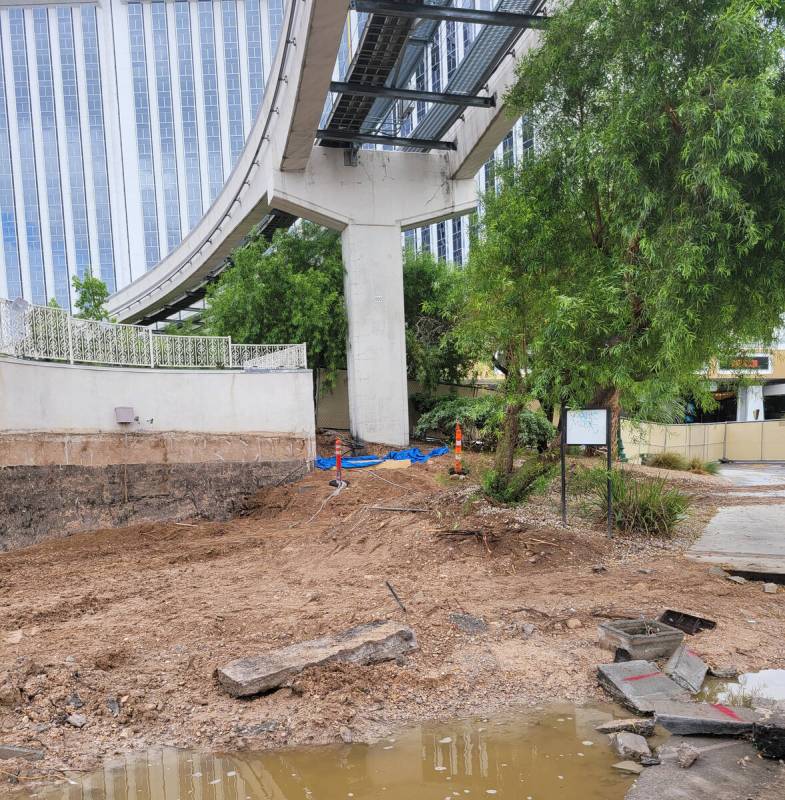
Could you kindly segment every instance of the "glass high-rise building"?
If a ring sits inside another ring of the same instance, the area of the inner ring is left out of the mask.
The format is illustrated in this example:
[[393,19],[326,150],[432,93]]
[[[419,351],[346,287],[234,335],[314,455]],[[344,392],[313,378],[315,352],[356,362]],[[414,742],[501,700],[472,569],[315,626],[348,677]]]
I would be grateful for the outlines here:
[[0,297],[21,297],[41,305],[53,297],[63,309],[72,307],[71,276],[93,272],[113,290],[129,283],[161,260],[199,220],[221,189],[241,150],[262,100],[265,82],[281,34],[284,0],[114,0],[49,5],[35,0],[27,5],[0,2]]

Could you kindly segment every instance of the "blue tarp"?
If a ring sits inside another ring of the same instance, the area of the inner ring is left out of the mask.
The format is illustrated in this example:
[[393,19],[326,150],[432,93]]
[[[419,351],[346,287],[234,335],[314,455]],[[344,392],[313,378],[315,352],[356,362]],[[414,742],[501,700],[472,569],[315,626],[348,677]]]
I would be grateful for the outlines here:
[[[434,457],[445,455],[450,451],[448,447],[438,447],[425,454],[418,448],[413,448],[397,451],[391,451],[385,456],[368,455],[342,458],[342,468],[347,469],[352,469],[375,466],[387,460],[409,460],[413,463],[423,463]],[[316,467],[322,470],[334,469],[336,464],[335,456],[327,458],[316,458],[315,463]]]

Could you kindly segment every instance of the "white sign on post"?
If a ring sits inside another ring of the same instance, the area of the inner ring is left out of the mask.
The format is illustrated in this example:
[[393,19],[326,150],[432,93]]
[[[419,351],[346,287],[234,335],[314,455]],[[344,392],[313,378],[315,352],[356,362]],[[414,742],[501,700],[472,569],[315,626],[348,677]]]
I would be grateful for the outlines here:
[[604,408],[595,410],[567,410],[567,430],[566,445],[594,445],[605,446],[607,442],[607,412]]

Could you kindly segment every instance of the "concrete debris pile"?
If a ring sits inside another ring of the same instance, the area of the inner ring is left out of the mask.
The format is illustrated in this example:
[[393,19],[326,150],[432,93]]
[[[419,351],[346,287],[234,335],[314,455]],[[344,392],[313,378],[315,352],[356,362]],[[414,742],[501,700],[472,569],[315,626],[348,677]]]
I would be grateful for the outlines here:
[[[748,740],[739,744],[754,753],[749,741],[765,759],[785,760],[785,710],[750,708],[704,701],[699,697],[710,669],[697,653],[684,643],[685,633],[691,636],[717,627],[713,621],[668,609],[660,619],[625,619],[608,621],[599,625],[599,644],[614,653],[614,662],[598,665],[598,682],[611,696],[641,717],[603,723],[597,730],[608,735],[612,748],[624,760],[613,766],[619,771],[643,776],[645,767],[663,764],[663,753],[667,752],[669,764],[682,771],[692,769],[700,760],[706,748],[697,747],[680,737],[711,737],[709,741],[718,743]],[[672,735],[667,748],[661,747],[653,754],[646,739],[654,734],[656,726],[666,729]],[[638,796],[631,790],[630,798]]]

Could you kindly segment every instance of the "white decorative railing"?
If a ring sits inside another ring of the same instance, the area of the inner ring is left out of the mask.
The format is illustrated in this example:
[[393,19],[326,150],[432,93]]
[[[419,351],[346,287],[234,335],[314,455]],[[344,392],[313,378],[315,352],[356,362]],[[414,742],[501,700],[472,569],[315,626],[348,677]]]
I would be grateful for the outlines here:
[[213,368],[306,369],[306,344],[259,345],[255,344],[233,344],[230,337],[158,335],[146,327],[74,318],[59,308],[31,305],[25,302],[0,299],[0,352],[18,358],[118,366],[158,368]]

